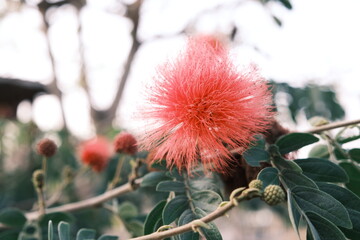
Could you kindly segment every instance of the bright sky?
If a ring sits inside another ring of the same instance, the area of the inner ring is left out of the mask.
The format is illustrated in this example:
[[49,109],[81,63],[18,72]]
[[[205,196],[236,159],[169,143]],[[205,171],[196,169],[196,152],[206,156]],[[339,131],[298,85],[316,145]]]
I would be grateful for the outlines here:
[[[291,83],[298,86],[310,81],[320,84],[333,84],[338,92],[342,104],[347,110],[347,119],[360,118],[360,67],[360,29],[358,25],[360,21],[360,0],[292,0],[294,9],[289,11],[276,2],[269,4],[265,8],[255,1],[244,0],[239,4],[234,0],[204,0],[200,1],[184,0],[147,0],[143,6],[139,32],[140,39],[145,41],[137,55],[119,111],[118,124],[131,130],[135,128],[133,117],[136,111],[135,106],[141,104],[143,86],[150,81],[157,65],[176,54],[184,44],[184,36],[176,35],[187,23],[205,9],[212,9],[220,2],[231,6],[213,11],[209,10],[198,18],[191,30],[194,32],[228,34],[233,24],[239,28],[235,43],[231,46],[234,60],[241,65],[251,62],[257,63],[266,77]],[[129,30],[131,26],[128,20],[120,16],[121,8],[116,8],[115,0],[98,1],[91,0],[81,14],[86,64],[93,105],[99,109],[104,109],[111,103],[123,65],[130,46]],[[0,75],[48,83],[52,78],[51,66],[48,60],[45,37],[41,30],[41,17],[34,8],[25,8],[19,11],[13,11],[0,20]],[[65,117],[73,133],[82,138],[90,137],[92,133],[86,95],[82,89],[79,77],[79,48],[77,34],[77,20],[75,12],[71,7],[65,7],[48,15],[51,23],[50,36],[53,52],[56,59],[56,70],[60,88],[64,94]],[[25,121],[32,117],[43,130],[57,129],[62,126],[59,116],[60,105],[57,99],[51,96],[41,96],[35,102],[30,113],[28,104],[22,104],[18,115]],[[284,23],[280,29],[274,22],[269,13],[273,13]],[[0,0],[0,13],[5,4],[5,0]]]

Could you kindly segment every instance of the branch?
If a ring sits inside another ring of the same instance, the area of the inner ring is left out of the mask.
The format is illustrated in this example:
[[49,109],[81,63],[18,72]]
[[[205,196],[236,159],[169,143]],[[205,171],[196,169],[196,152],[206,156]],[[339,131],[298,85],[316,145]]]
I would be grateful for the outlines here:
[[148,235],[137,237],[128,240],[159,240],[167,238],[176,235],[191,231],[195,228],[199,227],[196,222],[208,223],[222,216],[229,211],[234,207],[237,206],[238,202],[245,200],[249,200],[256,197],[261,197],[258,189],[251,188],[243,191],[240,196],[233,199],[224,205],[220,207],[208,215],[199,219],[193,220],[193,221],[181,226],[164,231],[160,232],[155,232]]
[[[92,198],[72,203],[67,204],[51,208],[45,210],[46,214],[58,212],[71,212],[87,208],[95,207],[100,205],[105,202],[111,199],[132,191],[136,189],[140,184],[142,182],[142,178],[138,179],[136,179],[134,183],[127,183],[123,185]],[[31,212],[26,214],[26,218],[29,220],[33,220],[38,218],[40,214],[36,211],[37,212]]]
[[347,121],[346,121],[334,123],[326,124],[326,125],[314,128],[307,131],[303,131],[306,133],[318,133],[329,130],[342,127],[349,126],[353,125],[360,124],[360,119],[355,120]]

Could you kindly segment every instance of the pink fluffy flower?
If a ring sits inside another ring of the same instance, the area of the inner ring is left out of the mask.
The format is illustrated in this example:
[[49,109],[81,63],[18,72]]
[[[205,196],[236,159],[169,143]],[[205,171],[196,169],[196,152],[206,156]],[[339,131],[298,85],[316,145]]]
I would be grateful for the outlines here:
[[151,108],[144,111],[144,117],[153,123],[141,141],[143,149],[150,150],[154,153],[154,161],[158,159],[166,159],[168,167],[176,166],[180,170],[185,169],[189,171],[201,162],[206,170],[212,170],[225,173],[229,171],[234,160],[230,152],[233,149],[245,149],[251,142],[255,134],[265,131],[273,116],[271,104],[271,95],[268,86],[255,67],[251,66],[243,71],[239,71],[229,58],[227,49],[215,39],[210,37],[196,37],[189,39],[186,50],[180,54],[175,61],[166,63],[159,67],[154,86],[148,90],[148,98]]

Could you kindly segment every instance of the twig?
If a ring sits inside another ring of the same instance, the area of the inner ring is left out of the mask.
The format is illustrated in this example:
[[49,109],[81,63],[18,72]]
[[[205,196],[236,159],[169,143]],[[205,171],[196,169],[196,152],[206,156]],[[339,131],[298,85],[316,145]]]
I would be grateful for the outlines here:
[[360,124],[360,119],[355,120],[341,122],[333,123],[318,127],[311,129],[307,131],[303,131],[306,133],[320,133],[320,132],[329,130],[342,127],[353,125]]
[[243,193],[234,201],[230,201],[224,205],[220,207],[211,213],[200,219],[197,219],[184,225],[164,231],[160,232],[155,232],[151,234],[138,237],[130,239],[128,240],[159,240],[163,239],[180,234],[190,231],[193,231],[195,223],[195,221],[199,222],[200,221],[204,223],[208,223],[224,215],[230,210],[237,205],[237,203],[243,200],[248,200],[256,197],[260,197],[260,192],[256,189],[248,189],[243,191]]
[[[134,186],[129,183],[127,183],[123,185],[92,198],[72,203],[67,204],[52,208],[46,209],[46,213],[48,214],[58,212],[71,212],[87,208],[94,207],[95,207],[113,198],[132,191],[134,190]],[[36,212],[31,212],[26,214],[26,218],[29,220],[33,220],[38,218],[40,213]],[[139,186],[142,181],[142,178],[135,180],[135,186]]]

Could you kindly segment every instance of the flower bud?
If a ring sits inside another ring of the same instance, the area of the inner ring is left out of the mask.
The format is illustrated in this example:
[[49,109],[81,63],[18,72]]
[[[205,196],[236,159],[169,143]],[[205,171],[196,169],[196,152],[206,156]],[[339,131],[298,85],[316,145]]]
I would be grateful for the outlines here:
[[38,154],[42,155],[49,158],[50,157],[51,157],[56,153],[57,149],[57,147],[55,143],[51,140],[47,138],[43,138],[45,139],[40,140],[37,145],[37,150]]
[[38,169],[33,172],[32,180],[35,187],[39,189],[43,188],[44,184],[44,174],[43,170]]
[[138,149],[137,146],[137,141],[133,135],[129,133],[125,132],[122,132],[116,136],[115,139],[114,144],[114,148],[117,153],[125,153],[127,154],[132,155],[136,154]]
[[276,205],[284,201],[285,201],[285,194],[283,190],[280,186],[276,185],[269,185],[264,189],[263,198],[263,199],[267,204],[272,205]]
[[263,186],[263,182],[261,180],[255,179],[256,180],[252,180],[249,184],[249,188],[255,188],[261,190]]

